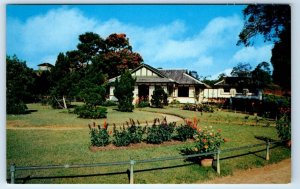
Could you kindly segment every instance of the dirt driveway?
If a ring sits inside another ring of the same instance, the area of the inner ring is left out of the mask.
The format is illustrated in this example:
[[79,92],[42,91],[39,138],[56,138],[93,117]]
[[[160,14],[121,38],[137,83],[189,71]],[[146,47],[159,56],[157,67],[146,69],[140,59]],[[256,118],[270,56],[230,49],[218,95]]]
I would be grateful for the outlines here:
[[269,165],[259,168],[255,168],[247,170],[241,170],[234,172],[232,176],[228,176],[214,179],[204,183],[202,184],[283,184],[290,183],[291,181],[291,159],[287,159],[278,163]]

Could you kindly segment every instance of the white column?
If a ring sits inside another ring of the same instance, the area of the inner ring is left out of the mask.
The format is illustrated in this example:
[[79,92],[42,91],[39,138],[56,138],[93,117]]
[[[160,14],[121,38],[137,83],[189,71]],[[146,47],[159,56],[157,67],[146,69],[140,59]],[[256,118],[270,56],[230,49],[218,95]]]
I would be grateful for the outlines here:
[[137,101],[138,97],[138,86],[136,85],[134,86],[133,97],[133,103],[134,105]]
[[149,86],[149,100],[153,99],[152,98],[153,93],[155,89],[155,86]]
[[195,87],[189,87],[189,97],[194,97],[195,95]]
[[178,87],[174,87],[174,97],[178,97]]

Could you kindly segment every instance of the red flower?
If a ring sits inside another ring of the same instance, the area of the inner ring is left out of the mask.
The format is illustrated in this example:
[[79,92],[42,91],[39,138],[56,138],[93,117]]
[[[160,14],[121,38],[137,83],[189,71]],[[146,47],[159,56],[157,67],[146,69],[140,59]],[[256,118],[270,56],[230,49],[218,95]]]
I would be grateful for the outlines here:
[[103,125],[104,129],[107,129],[107,125],[106,120],[105,118]]

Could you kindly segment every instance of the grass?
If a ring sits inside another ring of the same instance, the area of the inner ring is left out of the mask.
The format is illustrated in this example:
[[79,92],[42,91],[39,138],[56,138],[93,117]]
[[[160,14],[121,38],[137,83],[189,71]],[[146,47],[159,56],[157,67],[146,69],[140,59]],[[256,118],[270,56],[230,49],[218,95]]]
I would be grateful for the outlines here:
[[[132,158],[138,160],[170,156],[178,156],[182,148],[193,145],[192,143],[184,143],[176,145],[149,147],[137,149],[117,150],[92,152],[88,149],[90,144],[88,128],[59,130],[53,129],[10,129],[8,126],[7,133],[7,166],[14,162],[17,166],[55,165],[72,164],[85,164],[105,162],[128,161]],[[24,171],[17,171],[16,178],[27,178],[26,183],[97,183],[128,184],[128,177],[126,172],[129,168],[129,165],[89,168],[63,169],[46,170]],[[193,163],[181,159],[175,160],[142,164],[138,164],[134,166],[135,174],[135,183],[194,183],[200,181],[204,181],[218,176],[215,170],[211,168],[205,168]],[[260,150],[265,150],[265,147],[258,147],[248,150],[244,150],[221,154],[221,176],[230,175],[235,169],[246,169],[250,167],[257,167],[276,162],[290,157],[290,149],[283,147],[271,148],[270,162],[264,161],[265,151],[254,152]],[[38,111],[31,114],[19,116],[8,116],[8,125],[12,121],[19,121],[26,125],[19,125],[19,127],[30,127],[31,124],[36,127],[41,128],[48,124],[55,123],[57,127],[86,125],[90,120],[85,120],[77,118],[61,110],[54,110],[36,105],[30,105],[29,108],[36,108]],[[224,136],[230,140],[221,147],[224,149],[252,144],[261,143],[255,136],[262,136],[278,140],[275,128],[271,127],[252,126],[221,123],[212,126],[216,129],[221,129]],[[245,115],[236,114],[225,112],[215,112],[212,116],[232,117],[232,119],[236,119],[243,120]],[[176,108],[168,108],[170,112],[176,112],[186,116],[194,117],[193,113],[186,111],[179,112]],[[122,117],[120,112],[115,112],[116,115],[110,115],[120,121],[124,119],[128,119],[127,115],[135,115],[128,113]],[[147,119],[157,115],[150,112],[144,112],[136,110],[137,114],[141,113]],[[114,111],[112,107],[109,111],[113,114]],[[17,183],[23,182],[24,180],[17,180]]]
[[[7,115],[7,126],[20,127],[43,127],[47,126],[56,127],[87,127],[88,123],[96,122],[102,124],[104,121],[104,119],[86,119],[78,118],[77,114],[68,113],[68,110],[57,109],[53,109],[49,106],[42,106],[39,104],[28,104],[28,109],[33,112],[29,114],[21,115]],[[129,121],[129,118],[136,120],[138,119],[140,122],[151,121],[156,117],[163,118],[160,114],[154,114],[150,112],[141,111],[137,109],[132,112],[120,112],[116,110],[116,107],[107,107],[108,114],[107,115],[107,122],[111,124],[115,123],[117,125],[121,125],[127,121]]]
[[270,120],[257,116],[242,113],[223,111],[215,111],[214,113],[210,113],[202,112],[204,113],[194,111],[182,110],[182,108],[178,107],[165,107],[161,109],[148,107],[148,108],[139,109],[143,111],[144,111],[160,113],[166,113],[182,117],[182,118],[187,119],[185,118],[191,119],[195,117],[197,117],[201,123],[207,126],[207,125],[214,124],[223,124],[221,123],[240,125],[262,126],[275,126],[275,122],[274,120]]

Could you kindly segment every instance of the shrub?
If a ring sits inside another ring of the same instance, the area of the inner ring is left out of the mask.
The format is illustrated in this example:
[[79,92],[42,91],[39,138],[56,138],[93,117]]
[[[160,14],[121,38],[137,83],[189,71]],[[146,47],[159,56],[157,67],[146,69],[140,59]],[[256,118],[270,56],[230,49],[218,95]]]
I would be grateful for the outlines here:
[[[156,144],[160,144],[164,142],[164,141],[168,141],[172,139],[172,135],[175,129],[176,123],[174,122],[168,124],[165,118],[164,122],[158,125],[156,125],[154,124],[152,127],[148,128],[147,133],[147,137],[146,139],[147,143]],[[157,119],[153,122],[156,123]]]
[[98,107],[87,105],[81,105],[83,106],[78,106],[74,109],[74,113],[78,115],[79,115],[80,118],[88,118],[93,119],[106,118],[107,110],[106,108],[102,107]]
[[194,146],[193,151],[196,153],[200,153],[211,152],[215,151],[219,149],[222,143],[224,143],[224,138],[222,138],[221,134],[221,130],[214,131],[212,128],[212,126],[208,127],[210,128],[205,127],[204,129],[199,129],[194,137],[194,138],[196,141],[195,148]]
[[186,141],[188,139],[192,139],[196,131],[195,129],[188,125],[182,125],[176,128],[177,134],[175,137],[175,139],[179,140],[180,141]]
[[137,105],[136,103],[136,107],[140,108],[149,107],[150,105],[149,101],[143,101],[139,102]]
[[163,143],[163,140],[161,136],[161,132],[159,127],[155,125],[152,125],[154,126],[148,128],[147,131],[147,137],[146,139],[147,143],[155,144],[159,144]]
[[153,93],[151,101],[152,106],[158,108],[163,108],[164,105],[168,105],[168,101],[167,98],[168,98],[167,94],[161,86],[157,87],[153,92]]
[[213,107],[209,105],[205,104],[186,104],[183,106],[183,110],[197,111],[206,112],[213,113],[214,111]]
[[20,100],[15,99],[13,100],[11,99],[7,99],[7,106],[6,108],[7,114],[24,114],[26,113],[28,108],[27,107],[25,103]]
[[132,77],[130,72],[127,70],[120,76],[120,80],[116,79],[115,83],[115,87],[114,94],[116,98],[117,98],[119,103],[118,105],[118,109],[123,112],[132,112],[134,108],[133,103],[132,105],[133,97],[133,93],[135,82],[136,80]]
[[109,135],[107,131],[107,129],[106,127],[100,128],[100,124],[96,129],[95,124],[95,122],[92,128],[89,124],[90,132],[91,145],[100,147],[101,146],[105,146],[109,144],[110,143],[109,140]]
[[283,116],[278,120],[276,124],[276,128],[278,135],[281,140],[291,140],[291,122],[288,115],[285,115]]
[[101,105],[106,107],[111,106],[115,106],[118,104],[114,101],[110,100],[106,100],[106,101],[101,104]]
[[140,126],[131,125],[131,126],[127,128],[128,132],[130,136],[130,143],[139,143],[141,142],[143,138],[143,134],[144,134],[146,129],[145,127],[143,128]]
[[131,142],[131,140],[130,133],[124,128],[120,131],[114,128],[113,134],[114,138],[113,143],[114,145],[119,147],[120,146],[128,146]]

